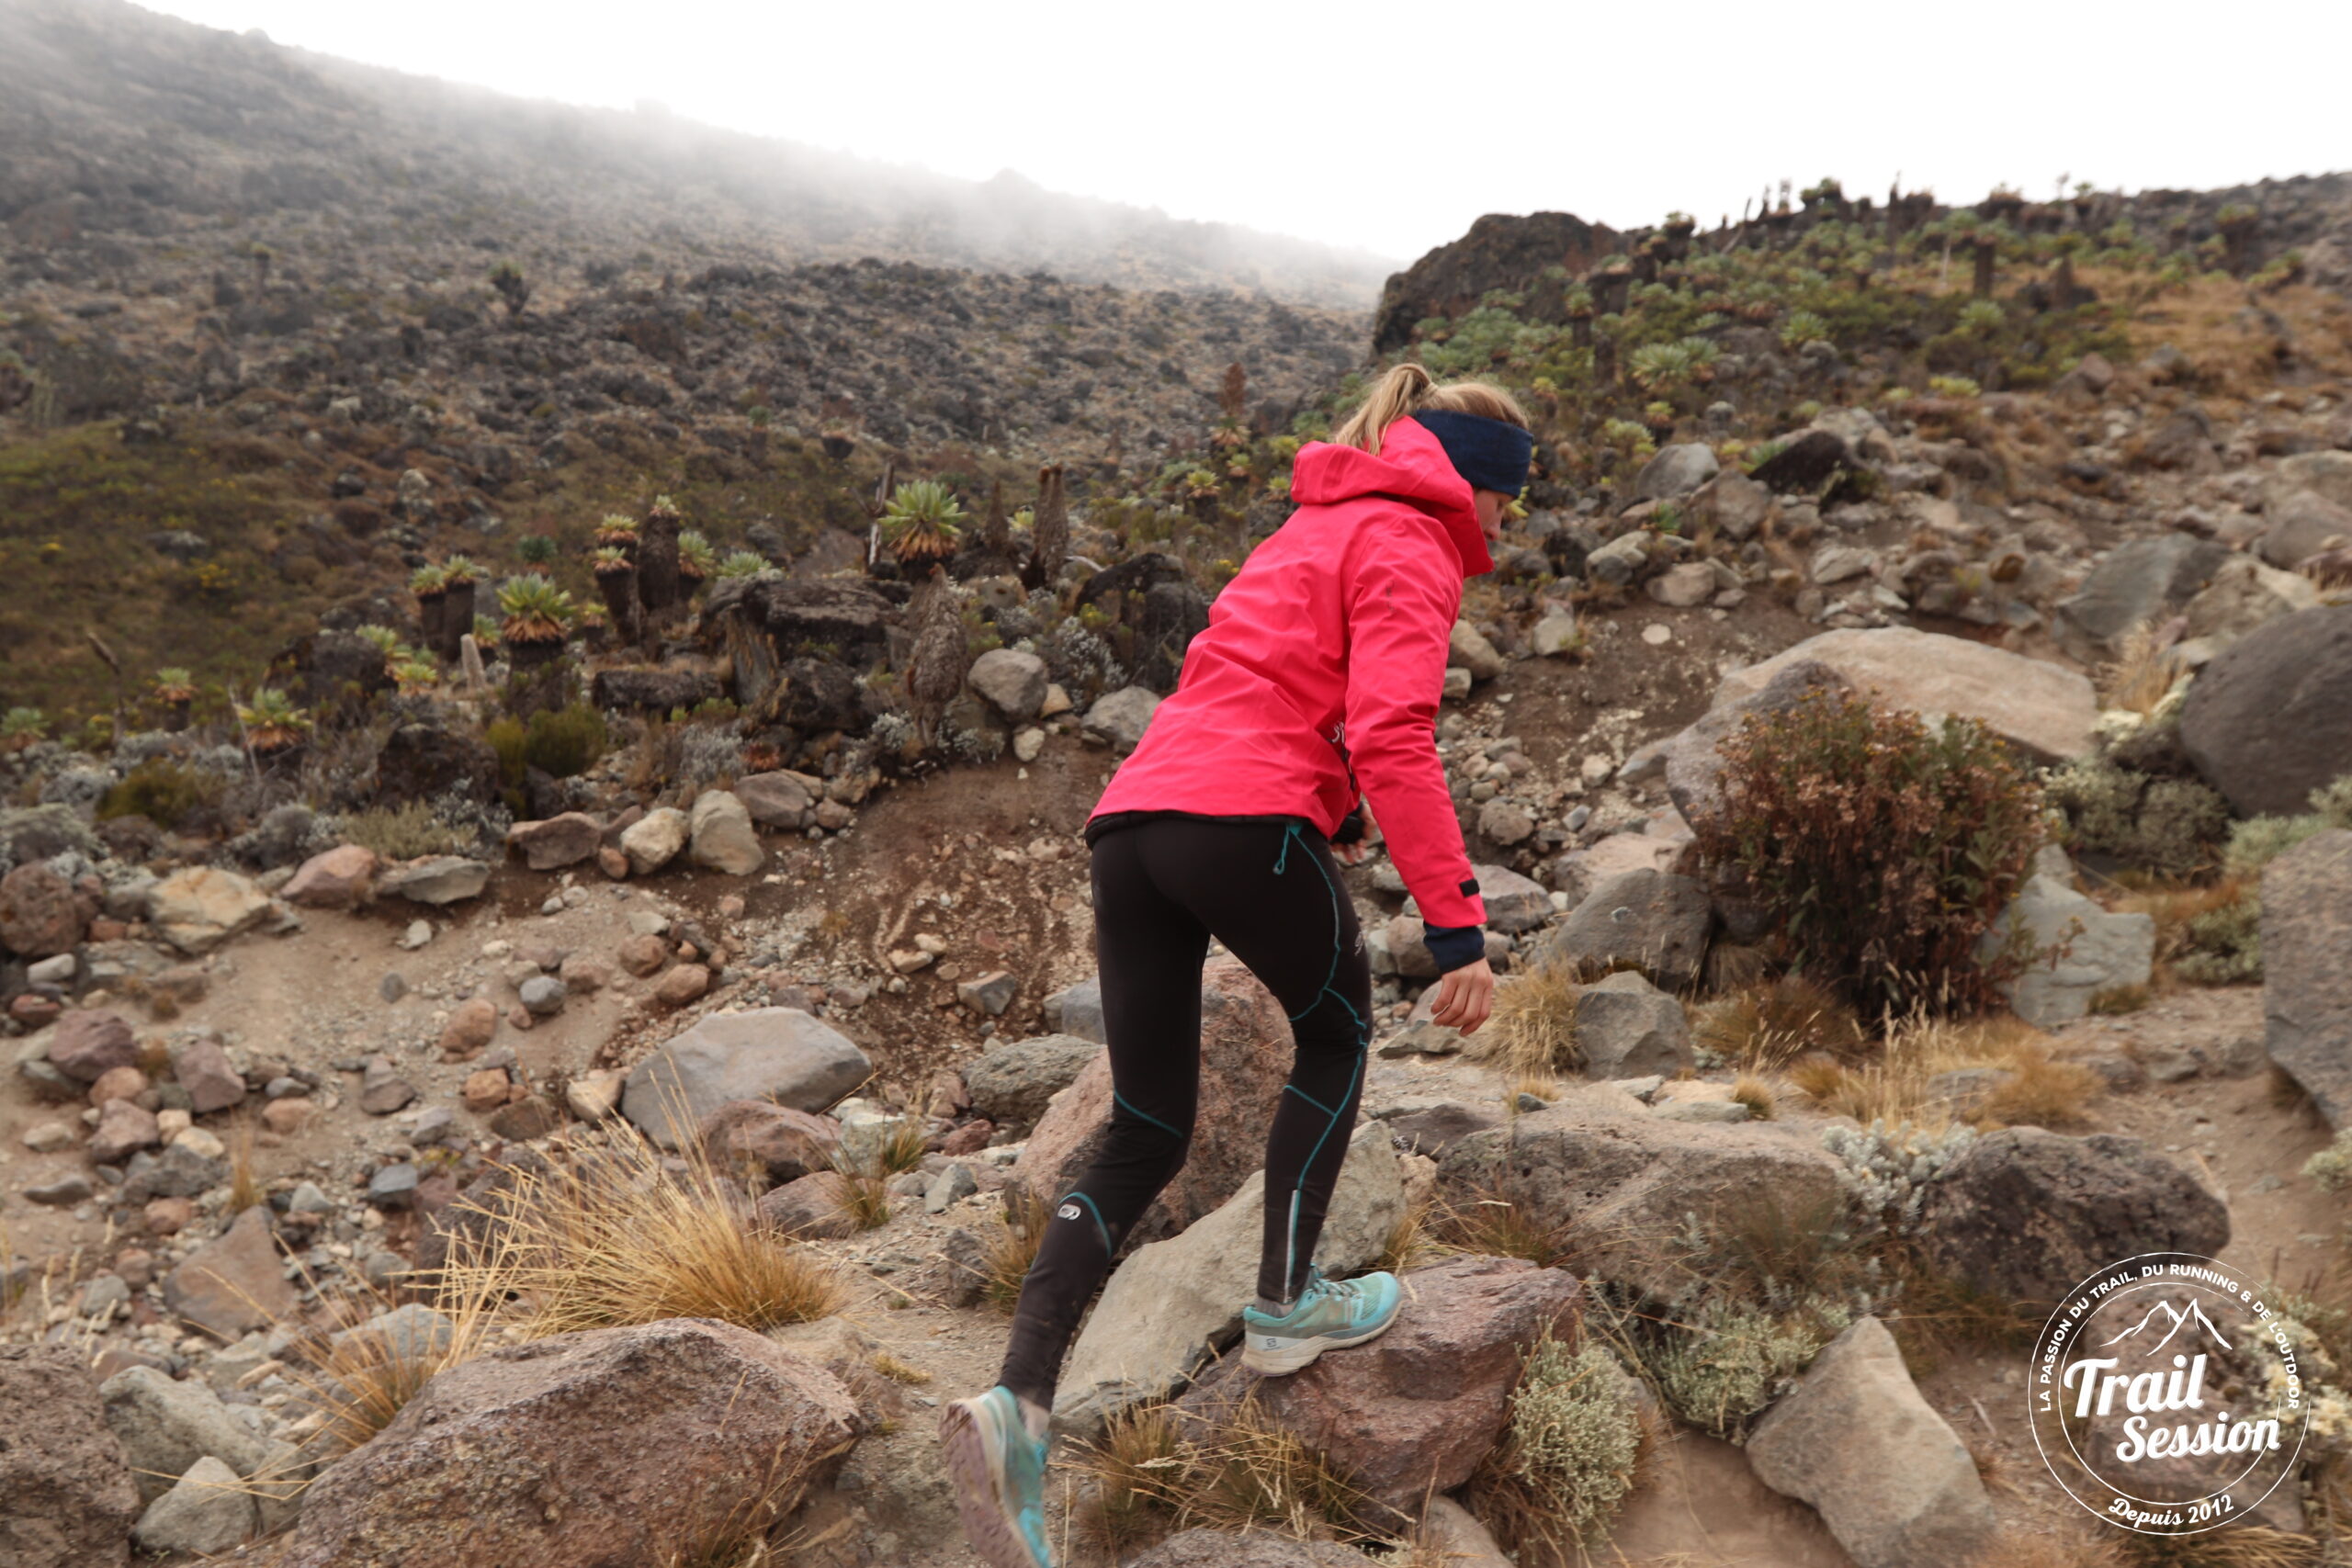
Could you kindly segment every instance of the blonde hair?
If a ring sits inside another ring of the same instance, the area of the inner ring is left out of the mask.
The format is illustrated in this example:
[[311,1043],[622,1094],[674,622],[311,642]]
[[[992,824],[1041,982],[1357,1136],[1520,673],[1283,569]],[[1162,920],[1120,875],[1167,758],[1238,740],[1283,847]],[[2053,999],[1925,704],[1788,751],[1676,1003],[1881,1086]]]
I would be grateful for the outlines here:
[[1358,409],[1341,424],[1331,439],[1335,444],[1351,446],[1377,456],[1386,428],[1397,420],[1422,410],[1442,410],[1477,415],[1532,429],[1529,417],[1507,391],[1492,383],[1467,379],[1439,384],[1423,365],[1404,361],[1388,369],[1374,384]]

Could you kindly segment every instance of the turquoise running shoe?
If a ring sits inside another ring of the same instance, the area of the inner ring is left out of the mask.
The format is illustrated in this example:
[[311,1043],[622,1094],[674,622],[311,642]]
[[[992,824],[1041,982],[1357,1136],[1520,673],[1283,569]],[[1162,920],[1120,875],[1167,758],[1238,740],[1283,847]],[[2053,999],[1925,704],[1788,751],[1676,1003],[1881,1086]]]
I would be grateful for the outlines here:
[[1030,1438],[1013,1393],[1001,1384],[981,1395],[951,1403],[942,1413],[942,1438],[957,1494],[959,1514],[968,1542],[992,1568],[1054,1568],[1043,1506],[1046,1442]]
[[1243,1313],[1245,1329],[1243,1366],[1265,1376],[1286,1375],[1312,1364],[1325,1350],[1362,1345],[1376,1338],[1396,1322],[1401,1303],[1401,1288],[1395,1275],[1382,1270],[1344,1281],[1331,1280],[1311,1268],[1307,1287],[1287,1314],[1272,1316],[1250,1306]]

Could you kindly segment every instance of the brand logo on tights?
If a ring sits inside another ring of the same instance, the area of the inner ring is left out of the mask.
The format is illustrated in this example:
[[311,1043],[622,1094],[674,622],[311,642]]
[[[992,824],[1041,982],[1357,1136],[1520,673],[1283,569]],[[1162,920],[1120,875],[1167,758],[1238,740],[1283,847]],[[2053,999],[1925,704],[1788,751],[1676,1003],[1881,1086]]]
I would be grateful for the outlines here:
[[1067,1220],[1075,1220],[1080,1218],[1082,1211],[1077,1203],[1063,1203],[1057,1212],[1058,1217]]

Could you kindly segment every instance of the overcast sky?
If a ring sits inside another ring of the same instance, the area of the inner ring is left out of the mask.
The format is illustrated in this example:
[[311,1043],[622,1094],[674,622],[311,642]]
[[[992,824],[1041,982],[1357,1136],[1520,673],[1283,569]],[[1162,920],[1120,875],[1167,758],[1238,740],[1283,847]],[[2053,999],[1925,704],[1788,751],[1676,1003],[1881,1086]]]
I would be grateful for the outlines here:
[[690,118],[980,180],[1009,167],[1049,188],[1283,231],[1407,260],[1457,236],[1481,213],[1560,209],[1623,228],[1684,208],[1710,224],[1772,181],[1838,175],[1850,195],[1926,186],[1946,200],[1972,201],[1998,181],[2044,197],[2061,175],[2118,188],[2196,187],[2352,167],[2352,116],[2344,112],[2343,72],[2352,40],[2349,0],[2276,0],[2251,12],[2065,0],[1994,0],[1933,8],[1872,4],[1365,4],[903,3],[752,4],[734,0],[403,0],[390,6],[306,0],[148,0],[155,8],[220,28],[265,29],[277,42],[537,97],[616,107],[652,98]]

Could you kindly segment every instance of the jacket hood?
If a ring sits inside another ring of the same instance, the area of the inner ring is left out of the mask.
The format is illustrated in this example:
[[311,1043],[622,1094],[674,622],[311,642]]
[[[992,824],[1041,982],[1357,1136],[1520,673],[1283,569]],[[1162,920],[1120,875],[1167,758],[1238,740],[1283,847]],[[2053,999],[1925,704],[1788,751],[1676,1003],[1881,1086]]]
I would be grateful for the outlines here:
[[1456,472],[1435,435],[1411,419],[1399,419],[1383,434],[1381,452],[1376,456],[1349,446],[1313,441],[1301,447],[1294,461],[1291,499],[1304,504],[1330,504],[1378,494],[1402,500],[1439,522],[1460,560],[1464,578],[1491,570],[1494,565],[1477,519],[1470,485]]

